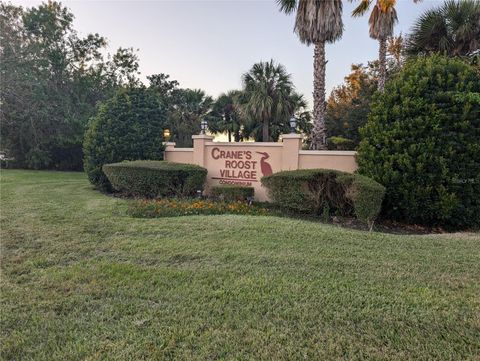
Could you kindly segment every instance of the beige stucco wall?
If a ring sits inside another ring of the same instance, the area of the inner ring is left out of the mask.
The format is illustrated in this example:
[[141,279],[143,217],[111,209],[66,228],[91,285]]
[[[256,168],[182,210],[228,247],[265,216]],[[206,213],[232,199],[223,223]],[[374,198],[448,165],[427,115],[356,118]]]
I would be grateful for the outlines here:
[[311,169],[320,168],[333,169],[353,173],[358,168],[356,160],[356,152],[352,151],[312,151],[299,151],[299,169]]
[[[261,186],[260,180],[263,175],[261,162],[264,155],[259,153],[263,153],[268,155],[267,161],[274,173],[282,170],[282,143],[230,143],[210,142],[205,144],[205,160],[204,167],[208,169],[207,182],[207,193],[209,187],[216,185],[227,184],[235,184],[251,186],[255,188],[255,196],[257,200],[267,201],[266,189]],[[243,159],[227,158],[222,158],[220,155],[222,151],[226,154],[231,153],[237,155]]]
[[165,152],[165,160],[167,160],[173,162],[191,164],[193,163],[193,148],[180,148],[172,150],[166,151]]
[[357,168],[355,157],[356,152],[340,151],[305,151],[301,150],[302,137],[297,134],[287,134],[282,136],[282,142],[274,143],[245,142],[241,143],[213,142],[213,137],[206,135],[196,135],[192,137],[194,144],[193,148],[175,148],[175,143],[166,143],[165,160],[174,162],[195,164],[205,167],[208,171],[207,177],[206,192],[213,186],[223,184],[235,184],[251,186],[255,189],[255,198],[260,201],[269,201],[265,188],[260,185],[262,176],[285,170],[320,168],[334,169],[349,172],[354,172]]

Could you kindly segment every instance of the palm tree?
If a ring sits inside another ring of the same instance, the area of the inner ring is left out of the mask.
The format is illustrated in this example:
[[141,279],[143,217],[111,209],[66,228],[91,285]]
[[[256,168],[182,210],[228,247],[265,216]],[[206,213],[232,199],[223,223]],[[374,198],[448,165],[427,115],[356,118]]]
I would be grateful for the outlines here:
[[244,90],[239,101],[242,104],[241,109],[243,116],[248,120],[246,126],[250,131],[250,135],[254,135],[257,140],[260,138],[258,132],[261,127],[261,140],[265,142],[272,139],[270,131],[270,127],[280,122],[287,122],[291,115],[295,112],[298,101],[298,96],[295,92],[291,77],[287,72],[284,66],[280,64],[276,64],[271,60],[268,62],[261,62],[254,64],[250,70],[242,76]]
[[[369,28],[370,37],[379,41],[379,76],[378,87],[379,91],[383,92],[385,87],[387,72],[387,62],[386,58],[387,52],[387,39],[393,35],[393,29],[395,24],[398,20],[395,7],[397,0],[376,0],[375,4],[369,18],[370,30]],[[369,9],[374,0],[360,0],[360,4],[353,10],[352,14],[355,18],[364,15]],[[412,0],[418,2],[422,0]]]
[[442,6],[428,10],[417,20],[413,27],[407,42],[407,53],[413,55],[421,54],[440,53],[447,56],[472,56],[479,52],[480,46],[480,1],[476,0],[466,0],[460,1],[448,0]]
[[343,33],[342,10],[342,0],[277,0],[281,10],[288,14],[297,11],[294,30],[301,42],[309,45],[314,44],[314,90],[313,94],[314,106],[313,110],[314,122],[314,126],[311,137],[311,149],[326,149],[326,139],[325,116],[326,109],[325,94],[325,73],[326,69],[325,50],[325,44],[334,42],[340,39]]
[[214,100],[202,90],[198,89],[174,89],[171,96],[173,104],[172,108],[169,112],[169,121],[173,136],[171,141],[175,141],[179,147],[190,147],[192,143],[191,135],[200,133],[200,124],[202,119],[208,117]]
[[294,115],[297,121],[297,130],[304,134],[310,134],[312,130],[311,116],[309,111],[307,109],[307,103],[304,96],[293,91],[289,98],[290,108],[292,110],[289,116],[275,117],[274,121],[270,124],[269,129],[270,138],[275,142],[279,140],[281,135],[291,132],[290,121],[289,123],[292,114]]
[[242,131],[244,120],[240,111],[239,96],[240,98],[242,92],[239,90],[232,90],[219,96],[214,103],[208,118],[209,124],[209,130],[213,133],[227,133],[228,141],[232,142],[232,135],[235,142],[238,142],[242,140]]

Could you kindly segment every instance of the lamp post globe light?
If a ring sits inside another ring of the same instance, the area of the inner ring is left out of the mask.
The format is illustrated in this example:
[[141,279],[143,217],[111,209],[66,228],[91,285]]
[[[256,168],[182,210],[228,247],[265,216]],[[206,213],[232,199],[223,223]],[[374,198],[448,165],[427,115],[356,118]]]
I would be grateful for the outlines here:
[[163,137],[166,142],[168,142],[170,139],[170,130],[168,129],[164,129],[163,133]]
[[294,133],[296,133],[297,121],[295,117],[293,116],[292,116],[289,121],[292,135]]
[[201,126],[201,133],[199,134],[206,134],[206,129],[207,131],[208,124],[207,120],[203,119],[200,124]]

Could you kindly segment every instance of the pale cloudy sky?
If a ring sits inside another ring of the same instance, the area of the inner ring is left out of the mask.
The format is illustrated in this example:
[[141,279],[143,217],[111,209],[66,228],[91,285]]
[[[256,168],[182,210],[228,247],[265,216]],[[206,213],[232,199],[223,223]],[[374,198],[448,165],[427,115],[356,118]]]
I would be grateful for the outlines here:
[[[74,25],[81,35],[96,32],[108,38],[111,49],[121,46],[139,48],[140,66],[143,80],[148,75],[162,72],[179,81],[182,87],[201,88],[213,96],[241,86],[241,74],[246,71],[257,61],[273,59],[283,64],[292,75],[297,89],[311,104],[312,94],[313,49],[300,43],[293,32],[294,16],[287,16],[279,12],[275,0],[263,1],[207,1],[203,0],[189,1],[62,1],[75,15]],[[344,0],[344,19],[345,31],[342,39],[335,44],[327,46],[327,88],[328,94],[333,86],[340,84],[350,68],[350,63],[364,63],[377,57],[378,44],[368,36],[368,17],[352,19],[350,14],[354,4]],[[399,21],[395,33],[407,33],[415,19],[425,10],[441,4],[442,0],[425,0],[417,5],[411,0],[398,0],[397,9]],[[11,2],[27,7],[38,5],[38,1],[16,1]]]

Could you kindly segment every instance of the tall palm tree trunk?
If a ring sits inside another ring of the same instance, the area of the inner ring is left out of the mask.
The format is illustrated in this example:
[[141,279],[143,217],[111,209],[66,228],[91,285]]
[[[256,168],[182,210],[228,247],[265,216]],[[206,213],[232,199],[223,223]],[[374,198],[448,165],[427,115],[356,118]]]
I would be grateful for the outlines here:
[[387,44],[387,40],[385,38],[379,40],[379,74],[378,89],[380,92],[384,92],[387,74],[386,63]]
[[314,127],[312,132],[310,149],[326,149],[326,139],[325,116],[326,107],[325,106],[325,72],[326,68],[325,53],[325,41],[320,41],[315,44],[314,53],[314,87],[313,98],[314,106],[313,110],[314,122]]
[[268,142],[269,140],[269,122],[268,120],[264,120],[263,122],[262,129],[262,142]]

